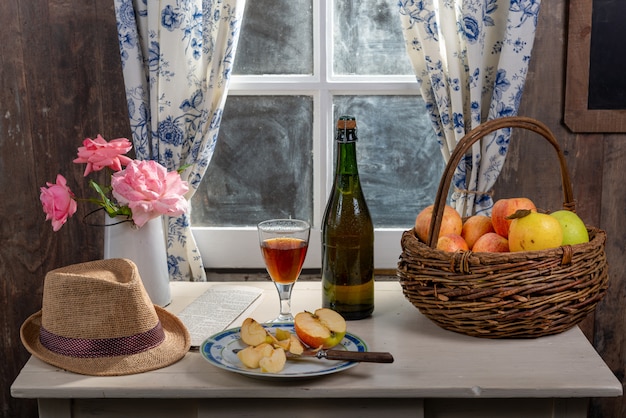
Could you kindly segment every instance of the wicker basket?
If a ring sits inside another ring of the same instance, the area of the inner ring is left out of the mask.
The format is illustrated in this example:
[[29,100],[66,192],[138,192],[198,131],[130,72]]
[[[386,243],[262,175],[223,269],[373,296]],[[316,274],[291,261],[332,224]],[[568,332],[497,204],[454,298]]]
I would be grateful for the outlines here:
[[413,230],[405,231],[402,237],[402,252],[397,271],[404,295],[426,316],[444,329],[478,337],[493,338],[530,338],[559,333],[573,327],[594,310],[608,289],[608,267],[604,248],[606,235],[604,231],[588,226],[591,242],[546,250],[512,253],[477,253],[461,251],[453,253],[436,250],[436,244],[446,199],[454,170],[473,143],[490,133],[505,128],[523,128],[537,133],[549,141],[557,152],[561,169],[565,209],[575,210],[571,184],[563,153],[550,130],[540,122],[524,117],[507,117],[486,122],[470,132],[457,145],[447,165],[437,193],[430,230],[430,243],[420,242]]

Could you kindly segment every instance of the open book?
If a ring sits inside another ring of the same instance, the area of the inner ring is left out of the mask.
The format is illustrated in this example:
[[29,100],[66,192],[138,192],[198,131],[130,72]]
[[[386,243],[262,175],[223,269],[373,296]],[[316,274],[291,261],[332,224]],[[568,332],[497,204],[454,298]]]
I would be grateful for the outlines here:
[[179,313],[178,316],[187,328],[191,336],[191,348],[197,348],[209,337],[225,329],[244,313],[252,311],[254,302],[260,302],[263,290],[253,286],[220,284],[211,287]]

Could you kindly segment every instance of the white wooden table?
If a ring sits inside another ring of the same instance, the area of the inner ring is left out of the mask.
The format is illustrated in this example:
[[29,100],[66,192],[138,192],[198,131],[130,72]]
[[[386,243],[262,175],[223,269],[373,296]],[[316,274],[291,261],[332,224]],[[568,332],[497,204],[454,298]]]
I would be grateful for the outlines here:
[[[176,364],[153,372],[119,377],[89,377],[66,372],[33,358],[28,361],[10,389],[13,396],[19,398],[38,398],[41,417],[263,417],[345,417],[357,412],[359,417],[585,417],[589,397],[616,397],[622,395],[622,386],[577,327],[559,335],[527,340],[493,340],[474,338],[442,330],[420,314],[405,298],[397,282],[376,282],[376,310],[370,319],[348,322],[348,331],[364,339],[370,351],[390,351],[396,359],[393,364],[361,364],[340,373],[296,382],[277,382],[254,379],[217,368],[205,361],[199,353],[190,352]],[[302,282],[296,284],[293,297],[293,311],[314,310],[321,305],[320,282]],[[176,313],[214,283],[177,283],[172,283],[173,303],[167,308]],[[270,282],[251,282],[244,285],[261,287],[266,290],[262,301],[251,315],[261,322],[277,315],[278,301],[275,289]],[[233,325],[238,326],[244,318],[239,318]]]

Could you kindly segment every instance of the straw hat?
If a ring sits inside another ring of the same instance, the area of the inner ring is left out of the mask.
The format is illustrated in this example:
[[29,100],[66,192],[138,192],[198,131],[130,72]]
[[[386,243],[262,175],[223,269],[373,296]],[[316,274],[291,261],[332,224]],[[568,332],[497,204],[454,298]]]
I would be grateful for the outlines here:
[[182,322],[174,315],[152,303],[144,288],[136,266],[132,261],[124,259],[107,259],[72,265],[48,272],[44,283],[42,309],[28,318],[21,327],[21,338],[24,345],[31,354],[48,363],[66,370],[87,375],[124,375],[143,372],[167,366],[179,360],[189,351],[191,337]]

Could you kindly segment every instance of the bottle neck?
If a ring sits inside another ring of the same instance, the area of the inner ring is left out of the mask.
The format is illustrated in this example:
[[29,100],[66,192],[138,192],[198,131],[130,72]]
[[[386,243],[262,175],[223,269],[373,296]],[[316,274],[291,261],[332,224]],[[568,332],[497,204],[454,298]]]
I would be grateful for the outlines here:
[[356,155],[356,141],[345,142],[337,141],[336,158],[336,177],[343,176],[358,176],[358,171]]

